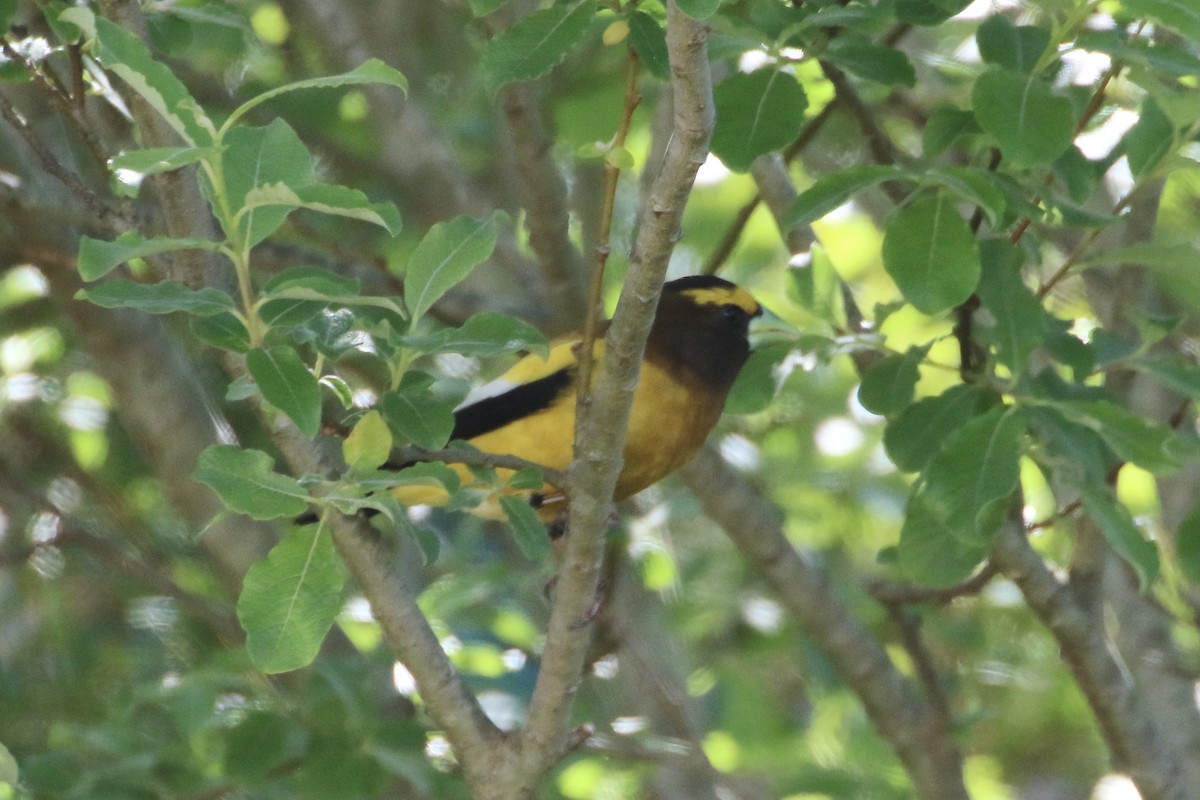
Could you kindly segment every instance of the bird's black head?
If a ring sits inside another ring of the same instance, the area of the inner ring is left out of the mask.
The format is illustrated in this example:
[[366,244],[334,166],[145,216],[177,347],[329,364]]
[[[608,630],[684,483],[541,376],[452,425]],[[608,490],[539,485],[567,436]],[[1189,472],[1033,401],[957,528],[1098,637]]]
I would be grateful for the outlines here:
[[672,280],[664,285],[648,347],[651,355],[663,355],[663,362],[690,373],[712,389],[724,393],[732,384],[749,355],[748,331],[750,320],[762,314],[762,309],[750,293],[730,282],[714,276],[698,275]]

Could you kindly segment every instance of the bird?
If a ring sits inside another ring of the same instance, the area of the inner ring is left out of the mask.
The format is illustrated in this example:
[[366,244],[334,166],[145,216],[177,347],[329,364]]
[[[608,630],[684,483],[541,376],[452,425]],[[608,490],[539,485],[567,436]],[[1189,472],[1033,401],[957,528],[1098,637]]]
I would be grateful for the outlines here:
[[[762,315],[763,309],[749,292],[724,279],[709,275],[691,275],[664,283],[647,341],[631,408],[622,463],[613,498],[615,502],[624,501],[690,462],[716,425],[732,386],[750,354],[750,321]],[[477,389],[456,409],[451,441],[464,441],[483,453],[513,456],[556,473],[565,473],[572,460],[582,332],[554,339],[546,355],[527,354],[499,378]],[[523,490],[542,521],[561,531],[569,502],[560,487],[544,484],[540,490]],[[404,485],[390,490],[402,506],[445,504],[449,494],[441,486]],[[470,511],[486,519],[506,518],[494,491]],[[474,476],[464,464],[451,464],[463,486],[479,488]],[[593,348],[596,364],[604,358],[604,335],[609,323],[602,322]],[[319,516],[313,511],[295,519],[300,526],[317,521]],[[511,469],[496,469],[500,486],[514,473]],[[398,471],[413,463],[387,462],[383,468]],[[378,510],[367,507],[362,512],[372,517]]]
[[[750,354],[749,322],[762,314],[762,307],[747,290],[714,275],[693,275],[664,283],[648,338],[631,409],[621,467],[613,499],[619,503],[664,478],[691,460],[717,423],[729,392]],[[498,379],[482,387],[456,410],[452,440],[463,440],[484,453],[514,456],[558,472],[566,472],[573,456],[574,427],[582,333],[555,339],[547,355],[527,354]],[[564,503],[561,487],[547,486],[529,496],[544,521],[554,518],[553,508]],[[604,358],[604,322],[592,352],[597,363]],[[475,513],[486,517],[499,516],[496,504],[485,501]],[[469,482],[471,474],[458,464],[460,476]],[[404,488],[397,489],[398,500],[405,501]]]

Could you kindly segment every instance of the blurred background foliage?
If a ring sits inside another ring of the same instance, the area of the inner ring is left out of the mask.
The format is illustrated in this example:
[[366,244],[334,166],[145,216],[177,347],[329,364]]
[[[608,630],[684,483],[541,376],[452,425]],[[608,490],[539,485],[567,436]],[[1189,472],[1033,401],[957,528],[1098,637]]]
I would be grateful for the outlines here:
[[[10,130],[2,128],[0,284],[0,741],[19,765],[19,782],[0,758],[0,798],[465,798],[447,743],[426,717],[406,669],[394,661],[364,600],[352,590],[316,662],[301,671],[265,677],[250,665],[234,611],[240,576],[272,536],[228,519],[206,529],[217,507],[193,504],[163,472],[154,437],[133,427],[113,375],[176,370],[145,338],[131,357],[122,347],[151,330],[183,349],[194,412],[188,424],[271,451],[268,429],[226,392],[220,365],[175,320],[148,330],[122,316],[106,342],[102,312],[74,310],[76,235],[104,233],[43,174]],[[215,118],[282,82],[342,71],[376,55],[408,76],[407,101],[362,88],[285,95],[251,115],[256,124],[286,118],[316,155],[319,176],[398,204],[406,229],[397,237],[334,218],[300,212],[263,250],[267,270],[302,261],[352,272],[375,294],[397,289],[403,264],[429,226],[457,214],[505,209],[513,218],[496,253],[435,311],[451,325],[479,308],[499,308],[559,334],[578,312],[552,284],[542,279],[529,244],[514,114],[545,115],[545,147],[568,180],[573,240],[587,240],[604,177],[596,145],[610,139],[622,109],[626,47],[604,45],[605,13],[551,76],[499,102],[487,92],[476,68],[486,41],[517,9],[480,19],[472,14],[500,3],[185,1],[144,6],[150,45]],[[852,692],[675,476],[628,503],[611,547],[624,552],[611,581],[629,582],[638,605],[616,610],[600,626],[595,664],[580,692],[577,716],[598,728],[590,742],[563,762],[541,796],[600,799],[689,796],[657,779],[659,767],[686,759],[692,730],[729,797],[906,798],[909,781]],[[777,505],[789,538],[817,558],[855,614],[883,641],[902,673],[916,674],[902,631],[917,623],[955,721],[970,793],[977,800],[1123,800],[1137,795],[1115,775],[1090,711],[1051,638],[1006,579],[951,603],[907,606],[901,623],[868,591],[877,576],[895,577],[894,552],[911,484],[882,450],[884,420],[857,403],[858,371],[844,353],[803,351],[789,342],[752,362],[712,443]],[[421,568],[422,608],[493,720],[519,721],[535,674],[551,567],[527,562],[501,527],[436,510],[425,522],[441,542],[438,560]],[[916,71],[911,87],[859,81],[860,98],[901,153],[919,153],[923,127],[936,105],[964,102],[981,67],[973,36],[992,14],[1031,24],[1084,10],[1098,28],[1129,16],[1120,3],[976,1],[942,23],[908,31],[902,47]],[[64,162],[103,185],[78,133],[46,104],[21,61],[66,78],[70,54],[46,23],[63,3],[9,3],[2,91]],[[900,296],[880,261],[888,198],[874,189],[814,224],[817,249],[870,313]],[[797,329],[831,336],[831,317],[798,300],[788,265],[796,266],[767,207],[757,207],[720,270]],[[700,272],[757,190],[754,180],[711,159],[702,169],[684,221],[671,275]],[[607,281],[612,301],[623,277],[664,85],[644,72],[617,201]],[[918,396],[933,396],[958,381],[952,321],[903,307],[881,327],[893,352],[939,337],[917,387]],[[797,187],[871,156],[854,115],[835,112],[789,169]],[[776,0],[741,0],[723,5],[709,46],[718,80],[735,71],[753,36],[772,38]],[[1193,161],[1166,179],[1153,225],[1162,238],[1196,245],[1200,167]],[[1149,473],[1126,466],[1117,493],[1146,529],[1161,537],[1160,501]],[[1177,621],[1172,632],[1192,674],[1200,646],[1185,593],[1169,586],[1158,593]],[[1071,279],[1046,301],[1084,334],[1098,317],[1080,279]],[[1134,82],[1117,79],[1092,130],[1135,121],[1143,93]],[[1042,475],[1028,460],[1021,471],[1030,521],[1051,519],[1057,507]],[[835,96],[826,75],[809,60],[794,68],[813,120]],[[430,368],[471,382],[497,375],[506,360],[442,356]],[[1052,564],[1071,561],[1072,527],[1049,523],[1032,540]],[[1200,286],[1186,274],[1166,273],[1167,296],[1186,311],[1200,307]],[[93,95],[97,140],[119,140],[124,121]],[[234,556],[213,530],[231,524],[248,554]],[[1179,49],[1195,58],[1200,42],[1175,36]],[[168,419],[154,436],[175,436]],[[603,645],[623,641],[620,659]]]

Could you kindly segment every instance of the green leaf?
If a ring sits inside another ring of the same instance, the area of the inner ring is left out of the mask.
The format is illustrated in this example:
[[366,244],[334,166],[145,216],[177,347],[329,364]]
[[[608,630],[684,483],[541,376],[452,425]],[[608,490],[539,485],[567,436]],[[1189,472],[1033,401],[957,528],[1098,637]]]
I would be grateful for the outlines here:
[[1102,52],[1136,66],[1176,78],[1200,75],[1200,59],[1183,48],[1174,45],[1148,41],[1141,37],[1129,39],[1122,30],[1088,31],[1076,38],[1075,47],[1082,50]]
[[938,396],[924,398],[902,410],[885,428],[883,440],[886,452],[900,470],[910,472],[921,471],[941,446],[947,437],[986,408],[988,404],[996,402],[996,395],[971,384],[957,384]]
[[776,369],[782,360],[788,356],[794,348],[793,343],[777,343],[753,350],[740,371],[728,396],[724,409],[725,413],[734,415],[754,413],[767,408],[774,399],[780,382],[776,379]]
[[994,337],[999,360],[1007,366],[1012,375],[1019,376],[1028,368],[1030,354],[1041,344],[1043,336],[1043,310],[1040,302],[1021,278],[1023,250],[1004,239],[987,239],[981,243],[981,257],[983,272],[978,291],[983,306],[991,311],[994,322]]
[[293,188],[283,183],[275,183],[257,186],[246,193],[240,213],[248,213],[257,208],[283,206],[287,210],[303,208],[326,214],[354,219],[378,225],[394,236],[400,232],[403,225],[398,211],[393,203],[371,203],[365,194],[358,190],[342,186],[323,184],[314,184]]
[[1175,549],[1181,571],[1187,580],[1193,583],[1200,583],[1200,504],[1198,504],[1179,525],[1175,539]]
[[111,159],[109,163],[113,170],[127,170],[144,176],[177,169],[219,155],[220,149],[213,147],[161,147],[127,151]]
[[843,169],[821,178],[799,195],[786,215],[785,222],[787,229],[810,224],[849,201],[854,194],[884,181],[901,179],[907,177],[907,172],[897,167],[881,165],[860,165]]
[[545,356],[549,349],[548,342],[542,333],[527,323],[507,315],[491,312],[481,312],[470,317],[460,328],[440,330],[430,334],[415,334],[399,337],[403,345],[423,353],[452,352],[470,356],[491,357],[511,352],[532,351]]
[[969,421],[946,437],[942,446],[933,456],[925,473],[925,484],[922,491],[928,511],[945,522],[946,528],[963,541],[985,544],[1002,520],[1005,505],[1018,485],[1021,441],[1026,431],[1027,421],[1022,413],[1010,408],[998,407]]
[[934,196],[921,197],[899,210],[888,223],[882,249],[884,267],[896,283],[905,299],[921,312],[931,316],[955,306],[967,299],[975,290],[980,278],[981,269],[978,245],[966,221],[962,219],[949,196],[943,191]]
[[1054,175],[1066,185],[1068,195],[1072,202],[1083,203],[1089,199],[1102,174],[1102,170],[1098,168],[1102,162],[1093,162],[1086,158],[1076,145],[1072,144],[1053,164]]
[[450,405],[428,395],[415,392],[392,391],[383,395],[379,407],[393,432],[402,439],[425,449],[439,449],[447,443],[454,428],[453,410]]
[[361,290],[361,282],[357,279],[344,276],[322,268],[311,266],[299,266],[288,268],[274,276],[263,285],[262,294],[266,296],[276,295],[290,290],[301,289],[309,291],[315,294],[333,297],[358,294]]
[[1114,497],[1107,486],[1088,483],[1078,485],[1084,510],[1097,526],[1107,542],[1119,556],[1133,567],[1139,578],[1139,584],[1143,592],[1147,592],[1158,578],[1160,566],[1158,550],[1154,543],[1147,540],[1134,521],[1128,510]]
[[925,171],[923,176],[926,180],[944,187],[968,202],[983,210],[990,224],[995,228],[1001,227],[1008,208],[1007,200],[1004,194],[992,179],[992,174],[983,169],[967,167],[935,167]]
[[1134,178],[1139,177],[1154,169],[1173,151],[1175,144],[1175,126],[1157,104],[1152,97],[1147,97],[1143,102],[1138,121],[1125,135],[1120,146],[1128,158],[1129,166]]
[[1039,464],[1052,470],[1059,479],[1075,482],[1089,481],[1095,483],[1103,483],[1114,460],[1109,448],[1094,430],[1070,421],[1062,414],[1050,407],[1031,405],[1024,410],[1029,421],[1035,444],[1033,456]]
[[91,53],[104,67],[120,77],[158,113],[189,145],[206,146],[214,143],[216,131],[214,126],[180,80],[164,65],[155,61],[142,41],[133,33],[95,14],[87,7],[73,6],[63,11],[57,19],[78,26],[91,43]]
[[1122,0],[1122,7],[1128,12],[1136,17],[1148,17],[1174,29],[1194,44],[1200,42],[1200,7],[1190,0]]
[[329,535],[318,525],[293,529],[271,550],[266,559],[252,566],[246,575],[237,605],[238,618],[247,635],[246,645],[248,654],[256,667],[266,673],[278,673],[298,669],[311,663],[341,608],[344,572]]
[[943,518],[929,510],[920,494],[910,499],[898,543],[898,555],[901,568],[910,577],[921,584],[933,586],[948,586],[968,578],[988,553],[986,544],[965,541],[956,536]]
[[194,335],[206,344],[235,352],[246,353],[250,348],[250,336],[244,324],[232,313],[222,313],[207,317],[203,317],[192,320],[191,329]]
[[371,410],[359,419],[343,443],[343,457],[349,467],[356,473],[376,470],[387,462],[390,456],[393,442],[391,432],[382,415],[376,410]]
[[720,7],[722,0],[677,0],[677,5],[682,12],[693,19],[698,20],[705,20],[711,17]]
[[257,520],[264,520],[297,516],[308,511],[309,498],[301,484],[293,478],[274,472],[272,459],[262,451],[242,449],[231,445],[215,445],[204,450],[191,477],[215,490],[225,505],[234,511],[248,515]]
[[81,236],[78,260],[78,269],[83,280],[92,281],[102,277],[118,266],[134,258],[140,258],[182,250],[200,250],[213,251],[219,248],[218,243],[202,238],[178,238],[156,237],[147,239],[134,232],[126,232],[113,241],[108,242]]
[[986,19],[977,30],[976,39],[982,60],[986,63],[1022,73],[1032,73],[1049,44],[1051,36],[1048,30],[1032,26],[1016,26],[1005,16],[997,14]]
[[179,283],[167,281],[150,284],[143,284],[121,279],[108,281],[80,291],[76,296],[106,308],[132,308],[153,314],[165,314],[181,311],[200,316],[207,316],[231,311],[235,308],[233,300],[230,296],[216,289],[208,288],[192,290]]
[[411,314],[413,324],[447,291],[467,276],[474,268],[490,256],[495,246],[499,216],[499,211],[484,219],[461,216],[447,222],[435,224],[425,235],[410,257],[405,276],[405,299]]
[[815,242],[810,248],[808,262],[791,265],[787,270],[788,284],[788,296],[805,308],[817,318],[837,326],[841,324],[841,285],[839,277],[825,248]]
[[1121,460],[1133,463],[1155,474],[1165,474],[1173,471],[1180,465],[1168,448],[1174,434],[1170,429],[1142,418],[1107,400],[1075,400],[1055,402],[1051,405],[1068,419],[1096,432]]
[[970,4],[973,0],[896,0],[896,16],[899,21],[919,25],[931,26],[940,24],[963,10]]
[[1180,264],[1190,265],[1200,261],[1200,247],[1186,242],[1144,242],[1120,248],[1104,249],[1083,257],[1080,262],[1083,266],[1100,266],[1130,264],[1140,265],[1156,271],[1160,270],[1168,274],[1170,269]]
[[289,297],[285,299],[266,299],[259,308],[259,318],[267,326],[271,328],[293,328],[307,324],[316,318],[327,306],[328,302],[325,298],[313,299],[301,299]]
[[303,435],[310,438],[315,437],[320,427],[321,415],[320,394],[317,379],[292,347],[276,346],[268,349],[256,348],[247,353],[247,367],[264,399],[284,413],[292,420]]
[[807,96],[796,78],[785,70],[766,68],[750,73],[735,73],[713,89],[713,97],[717,118],[711,145],[712,151],[732,170],[745,172],[756,157],[783,148],[794,140],[804,123]]
[[822,28],[845,28],[851,30],[867,30],[876,25],[884,9],[877,7],[868,7],[858,2],[849,2],[843,5],[838,3],[821,6],[794,25],[797,30],[806,30]]
[[902,410],[912,402],[916,384],[919,379],[919,365],[930,349],[928,345],[919,347],[915,346],[902,355],[889,355],[870,367],[863,376],[858,392],[859,403],[870,412],[886,416]]
[[657,78],[665,81],[670,79],[670,71],[664,31],[662,27],[654,18],[642,11],[635,10],[627,16],[630,28],[630,41],[633,46],[639,61],[652,74]]
[[498,501],[507,519],[519,549],[525,557],[532,561],[539,562],[548,558],[551,552],[550,539],[547,529],[538,517],[537,511],[531,506],[527,498],[523,496],[501,495]]
[[886,85],[901,85],[911,87],[916,84],[916,75],[913,65],[905,54],[894,48],[875,44],[864,37],[840,36],[831,42],[826,56],[835,64],[862,78]]
[[972,133],[981,132],[972,112],[948,105],[943,105],[935,108],[930,115],[922,132],[923,152],[927,159],[935,158],[947,149],[960,137]]
[[1053,162],[1066,150],[1074,138],[1075,116],[1069,99],[1055,95],[1049,86],[1036,76],[1026,75],[993,66],[978,77],[972,92],[972,102],[976,117],[981,127],[996,140],[1006,160],[1014,166],[1025,167]]
[[1131,360],[1129,365],[1140,371],[1152,374],[1169,387],[1194,400],[1200,400],[1200,367],[1188,357],[1178,354],[1153,354]]
[[457,472],[448,465],[437,462],[419,462],[398,470],[382,470],[372,474],[359,476],[356,483],[366,488],[378,490],[400,487],[425,487],[441,489],[450,494],[456,493],[462,484]]
[[[229,131],[224,140],[227,146],[222,156],[226,192],[235,216],[235,228],[225,233],[249,246],[259,243],[281,226],[292,208],[287,206],[271,205],[247,206],[253,197],[252,192],[260,187],[281,183],[296,191],[315,182],[312,157],[293,129],[280,118],[264,127],[236,127]],[[210,197],[214,190],[209,186]]]
[[494,94],[502,87],[512,82],[532,80],[544,76],[565,59],[570,50],[580,43],[596,15],[596,0],[581,0],[570,4],[559,4],[529,15],[495,37],[488,43],[479,65],[487,92]]
[[224,130],[229,130],[235,122],[256,106],[282,94],[304,89],[319,88],[330,88],[351,85],[382,84],[397,88],[406,93],[409,85],[403,74],[378,59],[372,58],[350,71],[339,75],[325,76],[303,80],[280,86],[260,94],[243,104],[234,111],[223,125]]

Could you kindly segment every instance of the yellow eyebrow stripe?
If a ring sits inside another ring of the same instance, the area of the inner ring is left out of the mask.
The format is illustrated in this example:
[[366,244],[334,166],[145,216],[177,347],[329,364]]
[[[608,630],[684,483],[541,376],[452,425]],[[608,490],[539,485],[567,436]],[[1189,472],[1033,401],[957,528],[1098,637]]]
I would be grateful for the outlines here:
[[682,294],[690,298],[698,305],[736,305],[751,316],[756,315],[760,309],[759,305],[750,293],[740,288],[713,287],[685,290]]

